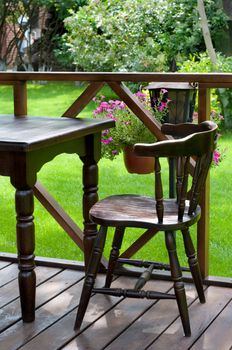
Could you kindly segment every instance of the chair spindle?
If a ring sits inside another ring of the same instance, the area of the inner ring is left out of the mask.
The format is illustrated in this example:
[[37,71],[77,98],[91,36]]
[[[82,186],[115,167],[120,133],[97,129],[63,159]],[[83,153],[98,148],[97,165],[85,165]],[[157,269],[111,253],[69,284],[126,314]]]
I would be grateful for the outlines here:
[[177,202],[178,204],[180,199],[181,193],[181,191],[183,179],[183,157],[177,157],[176,164],[176,194]]
[[159,223],[162,223],[163,219],[164,206],[163,205],[163,190],[161,176],[161,169],[160,162],[158,157],[155,157],[155,190],[156,208],[158,220]]
[[181,221],[182,221],[185,209],[185,203],[187,196],[188,181],[189,165],[190,157],[186,157],[184,164],[184,169],[183,180],[182,184],[180,197],[179,201],[178,216],[178,220]]

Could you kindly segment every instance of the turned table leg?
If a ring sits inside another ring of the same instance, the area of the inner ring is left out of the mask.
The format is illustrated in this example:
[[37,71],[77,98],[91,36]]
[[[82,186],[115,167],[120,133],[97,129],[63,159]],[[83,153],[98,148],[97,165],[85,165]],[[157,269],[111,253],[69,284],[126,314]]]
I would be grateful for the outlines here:
[[90,159],[87,157],[82,157],[83,165],[83,207],[84,229],[84,248],[85,266],[88,266],[88,263],[92,249],[94,240],[96,236],[97,232],[97,225],[92,222],[89,217],[89,211],[92,206],[97,202],[98,198],[98,192],[97,194],[98,186],[97,188],[98,182],[98,167],[95,161]]
[[18,257],[19,269],[19,276],[18,276],[20,296],[22,316],[24,322],[32,322],[35,318],[35,298],[36,278],[34,270],[34,252],[35,244],[34,229],[33,216],[34,204],[33,193],[32,189],[18,190],[16,188],[16,193],[15,197],[17,220],[16,226],[17,240]]
[[93,246],[94,241],[97,234],[97,225],[90,220],[89,216],[89,212],[91,208],[98,200],[98,166],[97,164],[100,159],[101,155],[101,133],[94,135],[88,135],[85,140],[86,154],[80,157],[83,163],[83,172],[82,176],[83,186],[83,207],[84,229],[83,231],[84,235],[83,241],[84,245],[84,255],[85,265],[87,268]]

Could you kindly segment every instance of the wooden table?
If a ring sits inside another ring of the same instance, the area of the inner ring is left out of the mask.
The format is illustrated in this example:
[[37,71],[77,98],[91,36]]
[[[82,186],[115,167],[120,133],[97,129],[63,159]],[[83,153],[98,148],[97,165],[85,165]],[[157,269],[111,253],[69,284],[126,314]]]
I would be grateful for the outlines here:
[[37,173],[45,163],[50,162],[56,155],[63,153],[77,153],[83,162],[83,203],[85,244],[86,254],[88,255],[90,251],[93,239],[96,233],[96,226],[88,220],[88,212],[90,208],[97,200],[98,170],[97,163],[100,159],[101,141],[101,131],[114,126],[114,122],[110,120],[70,118],[30,117],[18,117],[6,115],[0,115],[0,175],[9,176],[12,184],[16,190],[15,200],[17,220],[16,227],[19,270],[19,287],[23,322],[30,322],[34,320],[35,316],[35,294],[36,278],[34,270],[34,251],[35,245],[33,215],[34,206],[33,193],[33,187],[36,181]]

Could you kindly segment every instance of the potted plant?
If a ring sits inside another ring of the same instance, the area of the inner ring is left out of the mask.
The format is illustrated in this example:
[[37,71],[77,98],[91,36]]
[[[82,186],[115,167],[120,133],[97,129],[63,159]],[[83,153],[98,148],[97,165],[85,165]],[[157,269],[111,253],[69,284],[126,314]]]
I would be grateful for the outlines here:
[[[137,116],[136,117],[123,101],[117,100],[111,100],[107,101],[104,95],[93,99],[96,104],[96,108],[93,112],[93,117],[98,118],[110,118],[116,121],[116,127],[102,132],[102,156],[112,160],[123,150],[125,163],[126,167],[129,172],[146,173],[152,172],[154,168],[153,158],[147,158],[144,160],[140,157],[137,157],[133,154],[132,147],[135,143],[153,143],[157,140],[155,137]],[[169,100],[164,101],[164,95],[167,90],[161,89],[158,103],[156,103],[156,109],[151,108],[148,92],[138,91],[135,95],[145,107],[153,113],[154,117],[160,121],[162,121],[163,117],[167,114]],[[128,168],[133,162],[130,157],[136,157],[138,161],[145,161],[146,162],[138,165],[136,169]],[[151,164],[147,168],[147,163]]]

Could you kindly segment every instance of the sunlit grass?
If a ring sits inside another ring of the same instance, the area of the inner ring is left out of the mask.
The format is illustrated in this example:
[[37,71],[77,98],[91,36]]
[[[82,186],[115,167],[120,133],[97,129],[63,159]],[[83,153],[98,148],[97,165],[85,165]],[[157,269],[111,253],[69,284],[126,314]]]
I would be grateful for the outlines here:
[[[232,168],[230,164],[232,157],[232,133],[224,133],[219,142],[221,148],[227,148],[226,155],[220,166],[212,169],[211,174],[211,200],[210,223],[210,275],[232,276],[231,260],[232,254],[232,237],[231,233],[232,209],[231,201],[232,195]],[[78,224],[82,229],[82,164],[77,155],[60,155],[51,162],[45,165],[38,174],[38,178],[68,213]],[[83,254],[79,249],[40,204],[35,199],[36,251],[36,255],[79,260],[83,260]],[[99,163],[99,197],[102,198],[110,194],[123,193],[130,193],[153,194],[153,175],[142,175],[128,174],[124,166],[122,155],[113,161],[102,159]],[[84,87],[68,83],[49,84],[44,85],[32,84],[28,85],[28,115],[36,115],[59,116],[73,103]],[[0,239],[0,251],[11,252],[16,252],[15,235],[14,190],[7,177],[0,177],[0,208],[1,216]],[[163,240],[163,234],[159,233],[136,255],[146,259],[167,260]],[[0,86],[1,99],[0,106],[0,113],[13,113],[12,92],[10,87]],[[80,116],[90,117],[94,105],[92,101]],[[131,229],[126,238],[123,248],[129,246],[134,240],[134,233],[130,235]],[[185,260],[181,242],[177,233],[178,247],[181,253],[181,261]],[[103,94],[111,96],[112,92],[108,88],[104,88]],[[107,253],[110,248],[110,241],[105,248]],[[135,230],[137,236],[141,231]],[[192,236],[196,236],[194,228]],[[168,166],[164,161],[164,167]]]

